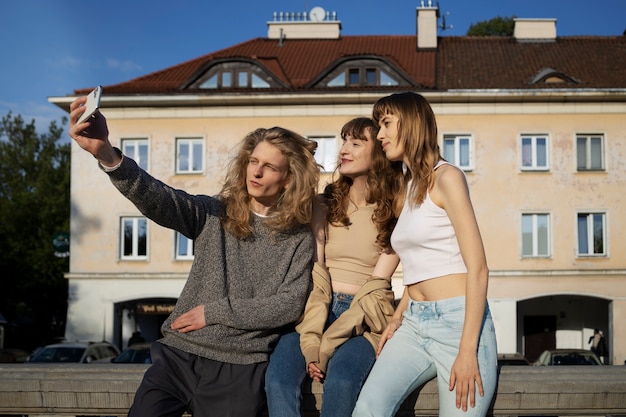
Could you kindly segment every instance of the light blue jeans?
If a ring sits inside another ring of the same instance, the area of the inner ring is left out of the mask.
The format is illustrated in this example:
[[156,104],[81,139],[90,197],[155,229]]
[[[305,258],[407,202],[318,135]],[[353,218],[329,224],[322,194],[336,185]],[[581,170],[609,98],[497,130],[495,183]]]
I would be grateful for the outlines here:
[[[362,336],[357,336],[351,338],[339,347],[329,362],[324,384],[323,403],[320,417],[350,417],[360,389],[366,378],[375,360],[375,352],[373,347],[367,339]],[[266,391],[269,417],[296,417],[302,415],[302,382],[308,377],[307,366],[299,344],[300,336],[296,331],[282,336],[271,355],[266,373]],[[343,313],[348,308],[353,297],[345,294],[334,294],[327,322],[327,327]]]
[[406,397],[419,387],[436,376],[438,382],[439,404],[439,416],[448,417],[456,416],[471,417],[485,416],[491,404],[497,383],[497,351],[494,327],[488,305],[486,304],[477,353],[480,372],[484,390],[484,396],[480,396],[476,389],[476,404],[474,408],[469,406],[466,412],[456,408],[456,390],[449,391],[450,370],[457,356],[464,321],[465,309],[465,297],[456,297],[450,299],[428,302],[410,301],[400,327],[386,344],[369,375],[361,391],[353,413],[353,417],[382,416],[392,417]]

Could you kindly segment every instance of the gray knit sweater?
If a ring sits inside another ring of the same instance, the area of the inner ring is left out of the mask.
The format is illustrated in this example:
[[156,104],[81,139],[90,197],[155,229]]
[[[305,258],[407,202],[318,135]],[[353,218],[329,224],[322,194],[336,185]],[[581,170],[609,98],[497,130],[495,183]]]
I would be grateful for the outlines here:
[[[311,279],[312,257],[314,241],[308,225],[304,225],[289,233],[273,233],[264,224],[262,217],[252,216],[253,234],[245,239],[238,239],[224,230],[219,219],[224,206],[219,199],[204,195],[191,195],[183,191],[174,189],[147,174],[132,159],[124,157],[120,166],[108,173],[113,184],[124,195],[147,217],[165,227],[173,229],[194,240],[195,255],[187,281],[172,313],[162,326],[163,337],[160,342],[192,354],[218,361],[236,364],[249,364],[265,361],[282,327],[296,321],[302,312]],[[206,327],[186,333],[175,332],[170,326],[175,318],[202,303],[205,307]]]

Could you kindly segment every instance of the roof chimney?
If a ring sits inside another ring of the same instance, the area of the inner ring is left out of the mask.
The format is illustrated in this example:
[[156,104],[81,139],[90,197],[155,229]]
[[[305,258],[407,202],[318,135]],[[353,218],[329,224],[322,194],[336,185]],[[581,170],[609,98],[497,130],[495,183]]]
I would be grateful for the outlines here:
[[421,0],[420,6],[417,9],[417,49],[437,49],[437,21],[439,13],[437,5],[433,5],[433,0]]
[[554,42],[556,39],[556,19],[552,18],[544,19],[532,19],[514,18],[514,38],[520,42]]
[[272,21],[267,21],[268,29],[268,39],[279,39],[281,45],[284,40],[295,39],[338,39],[340,36],[341,22],[337,19],[337,15],[335,11],[331,12],[327,11],[320,7],[313,7],[310,12],[274,12]]

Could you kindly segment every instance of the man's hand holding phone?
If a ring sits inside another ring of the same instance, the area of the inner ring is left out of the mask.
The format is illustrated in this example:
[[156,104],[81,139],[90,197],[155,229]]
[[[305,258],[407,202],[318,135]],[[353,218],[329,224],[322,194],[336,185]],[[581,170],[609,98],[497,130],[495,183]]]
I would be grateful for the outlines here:
[[90,138],[108,139],[108,129],[105,118],[99,111],[101,95],[102,95],[102,87],[98,86],[87,95],[79,98],[70,106],[70,112],[83,111],[78,116],[74,124],[72,120],[70,116],[70,130],[74,127],[88,123],[87,127],[82,126],[80,131],[74,128],[75,134],[79,134],[85,137]]
[[93,91],[88,94],[86,102],[84,106],[85,110],[83,114],[78,118],[77,124],[83,123],[95,113],[99,108],[100,104],[100,100],[102,92],[102,87],[98,85]]
[[[114,166],[121,160],[120,156],[113,148],[108,139],[108,129],[105,117],[98,111],[101,89],[99,86],[87,96],[79,97],[70,104],[70,126],[69,133],[71,138],[81,147],[93,155],[104,166]],[[86,109],[79,115],[76,114],[84,108]]]

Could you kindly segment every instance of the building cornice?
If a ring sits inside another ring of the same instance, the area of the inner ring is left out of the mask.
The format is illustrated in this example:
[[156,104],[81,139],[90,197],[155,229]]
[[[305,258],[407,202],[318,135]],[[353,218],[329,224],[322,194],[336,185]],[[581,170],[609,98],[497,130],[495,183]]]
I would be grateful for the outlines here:
[[90,273],[79,273],[72,272],[64,274],[64,277],[69,280],[113,280],[117,281],[132,280],[186,280],[188,277],[188,273],[169,273],[165,272],[159,273],[102,273],[98,272]]
[[[626,277],[626,269],[595,269],[591,270],[579,269],[568,269],[566,270],[490,270],[489,277],[517,277],[521,278],[525,277],[550,276],[580,277],[599,276],[613,276]],[[70,272],[65,274],[65,279],[88,279],[111,280],[146,279],[181,279],[185,280],[188,277],[188,273],[169,273],[165,272],[159,273],[103,273],[99,272],[87,273],[75,273]]]
[[[108,119],[139,119],[249,117],[311,117],[350,116],[370,113],[374,102],[390,92],[364,93],[325,93],[234,95],[187,95],[104,95],[100,105]],[[437,92],[422,92],[438,115],[521,114],[626,114],[626,89],[609,90],[552,90],[548,91],[508,90],[484,90]],[[67,111],[75,97],[50,97],[49,101]]]
[[512,277],[521,278],[525,277],[550,276],[556,277],[556,276],[588,278],[590,276],[613,276],[626,277],[626,269],[604,269],[588,270],[573,269],[569,270],[495,270],[490,270],[489,275],[492,277]]

